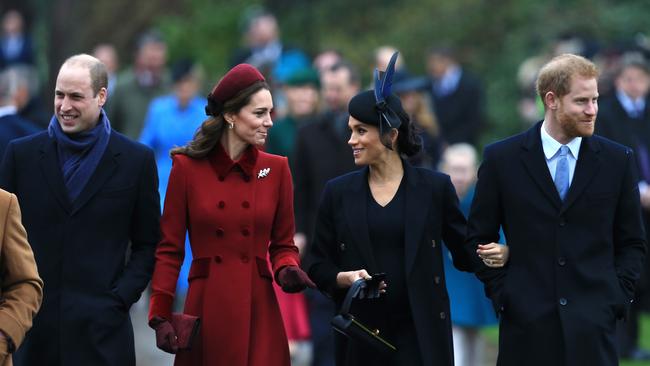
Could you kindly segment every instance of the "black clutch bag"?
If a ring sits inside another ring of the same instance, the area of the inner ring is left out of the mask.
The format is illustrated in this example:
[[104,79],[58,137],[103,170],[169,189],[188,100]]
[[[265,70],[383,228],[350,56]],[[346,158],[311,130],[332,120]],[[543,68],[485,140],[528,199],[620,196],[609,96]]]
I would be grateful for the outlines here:
[[371,329],[355,319],[353,315],[349,313],[349,309],[353,300],[366,285],[365,280],[361,279],[355,281],[348,291],[338,315],[335,316],[331,321],[332,328],[341,333],[349,338],[373,348],[380,352],[389,353],[395,352],[397,348],[385,339],[381,337],[378,329]]

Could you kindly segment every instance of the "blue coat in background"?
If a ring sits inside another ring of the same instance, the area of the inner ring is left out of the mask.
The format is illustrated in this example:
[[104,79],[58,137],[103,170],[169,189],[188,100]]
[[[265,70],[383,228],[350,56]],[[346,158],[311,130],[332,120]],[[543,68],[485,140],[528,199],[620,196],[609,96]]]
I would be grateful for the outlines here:
[[[483,284],[473,273],[463,272],[456,269],[453,265],[451,254],[445,245],[443,249],[444,270],[450,302],[452,324],[465,327],[482,327],[496,324],[497,320],[490,299],[486,297]],[[460,208],[466,218],[469,212],[474,194],[474,187],[471,187],[466,194],[460,201]]]
[[[172,162],[169,152],[172,148],[185,145],[191,140],[196,130],[206,118],[205,111],[206,101],[202,98],[196,97],[191,100],[185,108],[181,108],[175,95],[171,94],[155,98],[150,104],[139,141],[153,149],[158,169],[160,204],[163,208]],[[188,288],[188,277],[192,256],[188,240],[186,238],[185,256],[178,281],[177,290],[183,294]]]

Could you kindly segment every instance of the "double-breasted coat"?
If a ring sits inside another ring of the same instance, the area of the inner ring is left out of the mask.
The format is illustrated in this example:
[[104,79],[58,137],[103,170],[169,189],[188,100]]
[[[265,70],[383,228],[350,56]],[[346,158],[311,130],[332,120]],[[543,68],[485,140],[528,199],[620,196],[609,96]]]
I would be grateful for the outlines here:
[[[465,219],[459,208],[456,193],[448,176],[427,169],[413,167],[403,161],[405,185],[405,217],[396,219],[404,219],[404,254],[408,300],[423,365],[453,365],[453,354],[449,302],[444,277],[441,239],[446,243],[454,256],[455,265],[462,270],[471,270],[475,264],[470,253],[464,251],[465,229]],[[336,277],[339,272],[365,269],[370,273],[383,272],[377,265],[370,240],[367,216],[368,186],[368,167],[329,181],[325,188],[318,213],[312,246],[309,255],[308,274],[323,292],[331,296],[339,309],[348,290],[337,288]],[[341,335],[336,333],[337,361],[338,366],[353,366],[366,364],[368,360],[354,344]],[[378,308],[369,303],[358,301],[353,309],[355,317],[360,318],[363,323],[377,329],[385,329],[385,322],[392,314],[379,313]]]
[[[289,366],[288,345],[279,309],[272,285],[273,273],[287,265],[299,265],[298,251],[293,242],[294,227],[292,181],[287,158],[265,153],[250,145],[237,162],[232,161],[218,143],[207,158],[196,159],[180,154],[174,155],[162,220],[162,238],[156,252],[156,264],[153,278],[150,317],[156,316],[169,319],[176,282],[184,254],[185,234],[188,230],[193,259],[189,275],[189,286],[184,309],[185,313],[199,316],[202,320],[200,333],[190,351],[180,351],[176,358],[175,365],[238,366]],[[266,254],[270,254],[273,272],[269,268]]]
[[645,233],[642,225],[634,155],[630,149],[596,135],[582,139],[573,179],[564,202],[560,199],[545,160],[540,135],[541,121],[528,131],[486,147],[468,223],[468,245],[474,249],[478,243],[496,241],[501,225],[510,249],[509,263],[501,269],[484,268],[477,273],[486,285],[486,290],[500,316],[499,366],[516,365],[544,366],[549,365],[616,365],[618,361],[614,338],[616,318],[624,316],[644,261],[645,247]]
[[157,188],[157,174],[152,150],[112,130],[108,145],[94,172],[76,200],[70,203],[59,162],[56,143],[46,131],[10,142],[0,172],[0,186],[18,196],[21,204],[23,219],[41,276],[45,284],[43,302],[32,328],[13,359],[17,365],[135,365],[133,331],[128,309],[138,299],[150,280],[153,269],[155,245],[159,239],[160,204]]

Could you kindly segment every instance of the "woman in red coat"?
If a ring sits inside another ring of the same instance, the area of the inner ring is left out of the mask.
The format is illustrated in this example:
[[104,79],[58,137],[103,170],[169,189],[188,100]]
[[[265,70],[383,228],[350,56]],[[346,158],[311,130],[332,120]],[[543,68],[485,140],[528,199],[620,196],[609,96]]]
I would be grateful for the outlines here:
[[[226,74],[209,95],[206,112],[210,117],[204,122],[188,145],[172,150],[173,166],[170,175],[161,224],[162,239],[157,248],[149,317],[151,326],[156,330],[158,348],[176,355],[175,365],[286,366],[290,363],[286,336],[272,284],[273,277],[286,292],[297,292],[313,284],[299,266],[298,251],[293,242],[294,224],[292,181],[286,158],[265,153],[256,148],[265,143],[268,130],[273,124],[270,116],[273,106],[269,88],[260,72],[250,65],[240,64]],[[189,287],[183,313],[201,317],[201,328],[190,349],[179,349],[174,329],[169,321],[177,279],[184,255],[184,242],[187,230],[194,259],[189,274]],[[267,252],[271,258],[272,273],[267,263]]]

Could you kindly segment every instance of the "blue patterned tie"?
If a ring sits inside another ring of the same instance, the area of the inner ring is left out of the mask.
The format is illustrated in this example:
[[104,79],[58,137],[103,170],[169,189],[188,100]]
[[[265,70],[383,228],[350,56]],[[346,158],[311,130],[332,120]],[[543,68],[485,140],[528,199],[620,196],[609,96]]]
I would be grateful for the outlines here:
[[559,159],[557,163],[554,181],[557,190],[561,199],[564,200],[568,191],[569,187],[569,171],[567,155],[568,151],[568,147],[565,145],[561,145]]

